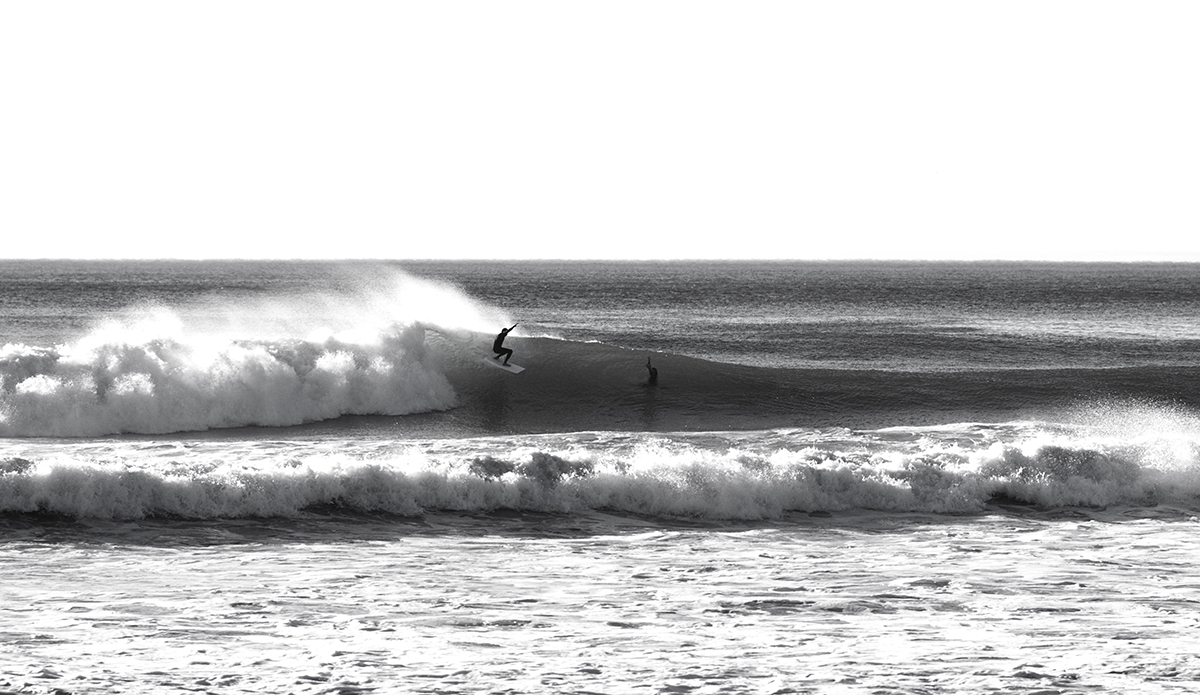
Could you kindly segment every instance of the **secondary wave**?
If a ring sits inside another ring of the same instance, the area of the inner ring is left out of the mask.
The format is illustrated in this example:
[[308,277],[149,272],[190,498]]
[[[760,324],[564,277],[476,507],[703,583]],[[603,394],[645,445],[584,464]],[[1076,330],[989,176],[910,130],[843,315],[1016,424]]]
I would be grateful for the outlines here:
[[302,442],[201,441],[168,443],[115,442],[85,447],[45,444],[0,461],[0,513],[51,513],[80,518],[223,518],[288,517],[327,513],[385,513],[410,517],[432,512],[472,513],[511,510],[573,514],[599,512],[722,520],[781,519],[793,513],[874,510],[889,512],[973,513],[1001,503],[1041,509],[1120,506],[1147,508],[1167,506],[1193,513],[1200,511],[1200,438],[1195,430],[1125,432],[1117,436],[1090,426],[1011,423],[861,431],[805,430],[660,435],[604,433],[429,441],[423,444],[345,440]]

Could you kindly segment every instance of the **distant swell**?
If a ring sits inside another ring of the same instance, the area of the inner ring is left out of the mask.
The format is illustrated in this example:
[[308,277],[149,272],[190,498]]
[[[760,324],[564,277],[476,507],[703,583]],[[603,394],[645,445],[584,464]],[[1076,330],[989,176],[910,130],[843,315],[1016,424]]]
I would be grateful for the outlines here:
[[9,345],[0,350],[0,435],[81,437],[120,433],[164,433],[255,425],[270,426],[294,425],[352,414],[401,414],[446,409],[457,404],[455,393],[443,374],[438,356],[426,349],[424,328],[418,325],[390,327],[365,340],[215,340],[182,337],[169,331],[98,333],[76,343],[52,348]]

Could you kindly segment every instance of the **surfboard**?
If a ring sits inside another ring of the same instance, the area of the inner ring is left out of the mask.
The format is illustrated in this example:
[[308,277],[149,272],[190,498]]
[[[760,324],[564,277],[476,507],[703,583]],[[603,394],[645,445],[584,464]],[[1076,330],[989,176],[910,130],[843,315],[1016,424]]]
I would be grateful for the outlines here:
[[502,362],[491,357],[486,357],[486,356],[481,359],[485,364],[516,374],[520,373],[526,369],[524,367],[511,363],[507,365],[503,364]]

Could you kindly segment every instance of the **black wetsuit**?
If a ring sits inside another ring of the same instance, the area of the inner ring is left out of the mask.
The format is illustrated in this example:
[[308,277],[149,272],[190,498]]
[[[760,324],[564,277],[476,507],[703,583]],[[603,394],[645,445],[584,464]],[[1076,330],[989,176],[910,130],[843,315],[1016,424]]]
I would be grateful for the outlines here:
[[510,349],[503,347],[503,343],[510,329],[506,329],[501,331],[494,341],[493,348],[494,352],[497,353],[495,359],[499,359],[500,356],[504,356],[504,363],[507,364],[509,359],[514,352]]

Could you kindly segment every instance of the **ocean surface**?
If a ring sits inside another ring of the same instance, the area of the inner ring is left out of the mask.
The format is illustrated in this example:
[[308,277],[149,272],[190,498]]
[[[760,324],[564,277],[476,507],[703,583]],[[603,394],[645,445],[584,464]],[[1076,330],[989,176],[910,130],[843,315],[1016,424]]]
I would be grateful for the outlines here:
[[[1200,265],[862,262],[116,262],[0,261],[0,693],[1043,693],[1182,693],[1200,690],[1200,569]],[[486,364],[496,332],[516,323],[505,343],[524,372],[516,376]]]

